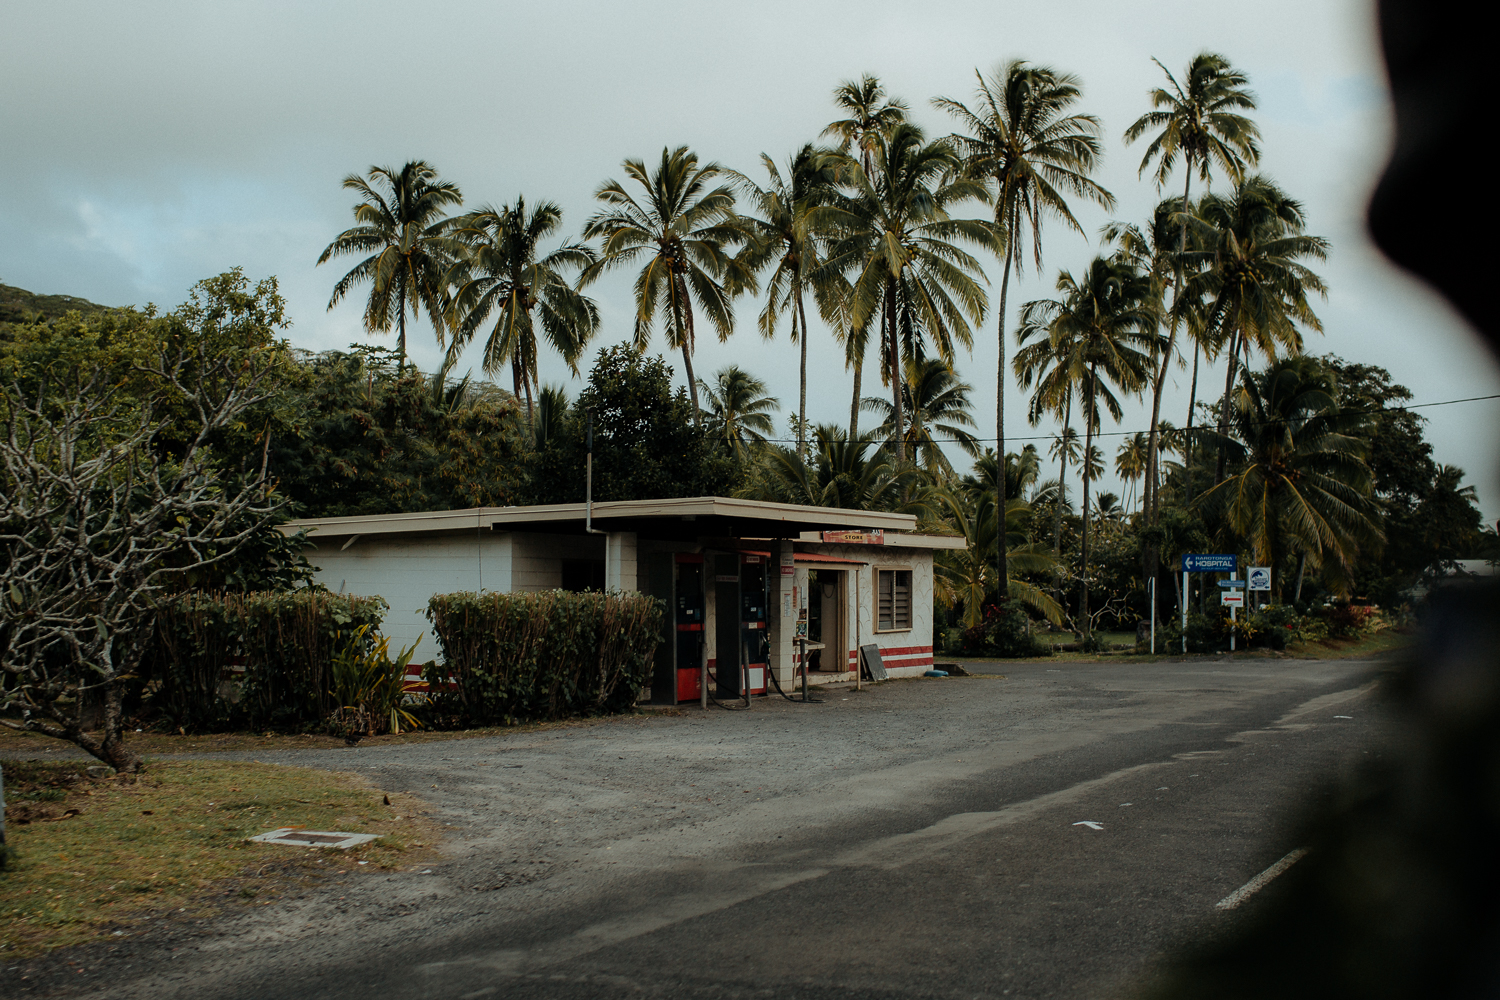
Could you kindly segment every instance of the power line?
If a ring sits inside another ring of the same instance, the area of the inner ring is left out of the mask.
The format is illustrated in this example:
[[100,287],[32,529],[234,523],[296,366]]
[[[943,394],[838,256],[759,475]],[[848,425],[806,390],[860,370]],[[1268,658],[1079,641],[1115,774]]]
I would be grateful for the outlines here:
[[[1340,411],[1340,415],[1351,414],[1372,415],[1382,413],[1392,413],[1478,401],[1500,399],[1500,393],[1473,397],[1389,407],[1367,411]],[[1104,437],[1128,437],[1149,432],[1149,427],[1138,430],[1104,432],[1096,430],[1092,436],[1096,439]],[[1057,434],[1022,436],[1006,436],[1006,442],[1050,441],[1057,439]],[[955,438],[931,438],[935,444],[960,444],[965,442]],[[764,438],[768,443],[797,444],[796,438]],[[993,443],[1000,439],[992,437],[981,437],[977,435],[966,440],[979,443]],[[1175,432],[1182,433],[1187,428],[1174,428]]]

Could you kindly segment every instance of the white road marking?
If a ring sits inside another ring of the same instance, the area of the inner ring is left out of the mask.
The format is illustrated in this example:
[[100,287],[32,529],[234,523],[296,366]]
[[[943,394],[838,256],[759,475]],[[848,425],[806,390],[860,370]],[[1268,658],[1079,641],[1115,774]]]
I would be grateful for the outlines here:
[[1095,821],[1079,821],[1071,825],[1076,826],[1083,826],[1096,831],[1103,831],[1103,825]]
[[1216,904],[1216,909],[1229,910],[1236,908],[1307,854],[1307,848],[1300,848],[1292,851]]
[[1347,719],[1352,720],[1353,718],[1352,716],[1344,715],[1336,715],[1332,718],[1339,719]]

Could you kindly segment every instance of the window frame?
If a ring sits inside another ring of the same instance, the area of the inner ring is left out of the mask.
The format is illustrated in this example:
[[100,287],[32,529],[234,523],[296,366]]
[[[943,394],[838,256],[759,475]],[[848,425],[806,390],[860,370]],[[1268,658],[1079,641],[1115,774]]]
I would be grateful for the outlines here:
[[[914,590],[915,576],[913,566],[898,564],[872,567],[874,571],[873,608],[873,625],[875,634],[886,634],[912,631],[915,626]],[[883,573],[906,573],[908,577],[907,584],[907,619],[904,625],[900,623],[896,614],[895,579],[893,576],[892,601],[892,626],[887,628],[881,626],[880,602],[881,598],[881,577]]]

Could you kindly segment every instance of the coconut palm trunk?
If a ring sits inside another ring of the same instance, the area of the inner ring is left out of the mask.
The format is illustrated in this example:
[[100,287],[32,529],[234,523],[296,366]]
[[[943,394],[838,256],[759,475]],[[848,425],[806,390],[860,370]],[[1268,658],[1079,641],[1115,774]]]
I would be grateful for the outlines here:
[[1071,390],[1065,404],[1061,446],[1059,450],[1060,468],[1054,518],[1054,540],[1053,553],[1054,563],[1057,567],[1055,579],[1055,598],[1060,606],[1062,602],[1062,571],[1060,543],[1061,539],[1062,517],[1065,499],[1065,480],[1067,461],[1067,445],[1071,416]]
[[997,599],[1003,601],[1008,593],[1007,510],[1006,442],[1004,428],[1004,415],[1006,368],[1006,355],[1005,330],[1007,311],[1008,286],[1013,256],[1008,245],[1003,272],[998,311],[997,338],[998,350],[997,373],[997,444],[996,448],[997,470],[996,494],[998,527],[997,548]]
[[1228,359],[1224,395],[1221,401],[1221,409],[1218,428],[1221,439],[1218,452],[1214,484],[1216,486],[1223,481],[1226,469],[1227,453],[1224,437],[1228,433],[1229,423],[1230,399],[1239,359],[1238,331],[1231,334],[1227,353]]
[[807,455],[806,417],[807,383],[807,326],[802,292],[800,282],[796,295],[796,312],[794,320],[794,332],[799,337],[800,353],[800,375],[798,421],[798,455],[805,462]]
[[858,417],[860,405],[862,385],[862,372],[863,352],[859,353],[854,362],[853,389],[849,435],[850,443],[858,439]]
[[[1094,405],[1085,405],[1085,424],[1084,463],[1082,475],[1083,484],[1081,558],[1082,576],[1081,585],[1080,618],[1082,638],[1086,643],[1090,636],[1088,575],[1090,551],[1089,541],[1091,476],[1089,466],[1094,425]],[[1094,400],[1097,390],[1097,364],[1090,364],[1088,401]]]
[[888,277],[886,283],[885,307],[888,336],[890,374],[893,398],[893,423],[898,464],[904,464],[906,460],[904,411],[902,392],[904,381],[901,374],[899,333],[897,323],[896,293],[897,283],[895,277]]

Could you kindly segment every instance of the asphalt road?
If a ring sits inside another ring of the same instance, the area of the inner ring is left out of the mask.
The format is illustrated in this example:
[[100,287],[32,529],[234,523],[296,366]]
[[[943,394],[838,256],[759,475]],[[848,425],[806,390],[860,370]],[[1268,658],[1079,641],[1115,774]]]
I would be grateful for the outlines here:
[[1175,943],[1220,931],[1249,907],[1225,912],[1214,905],[1293,849],[1296,810],[1328,791],[1341,770],[1395,751],[1373,691],[1378,664],[1347,661],[1199,661],[1146,664],[987,665],[976,678],[895,682],[864,691],[823,691],[824,704],[758,703],[752,711],[621,719],[578,728],[387,748],[257,754],[257,759],[365,772],[384,788],[422,793],[451,832],[442,861],[421,872],[332,876],[320,891],[205,925],[164,920],[133,938],[95,945],[0,974],[4,995],[261,998],[662,997],[732,998],[1101,997],[1125,995]]

